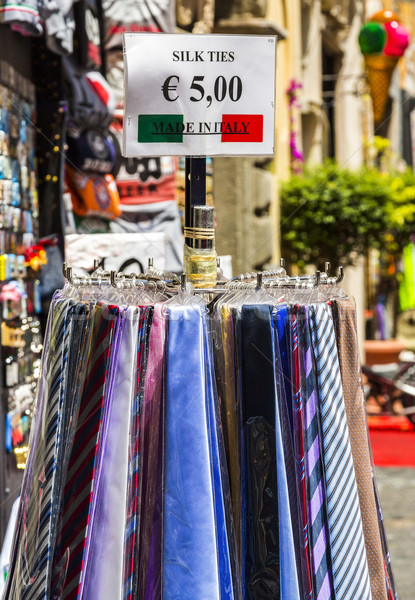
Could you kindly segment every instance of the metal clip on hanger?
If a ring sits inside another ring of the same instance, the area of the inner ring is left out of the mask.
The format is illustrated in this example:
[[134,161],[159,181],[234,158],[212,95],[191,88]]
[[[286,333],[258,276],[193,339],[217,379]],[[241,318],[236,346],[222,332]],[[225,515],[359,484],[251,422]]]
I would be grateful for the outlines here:
[[68,267],[66,262],[63,262],[62,267],[62,273],[65,279],[71,284],[73,284],[72,271],[72,267]]
[[335,284],[339,284],[343,281],[344,277],[344,267],[340,265],[338,268],[338,273],[337,277],[330,277],[331,265],[331,263],[327,261],[325,264],[325,272],[321,274],[321,283],[326,284],[332,285]]
[[[285,267],[285,262],[282,257],[279,268],[257,272],[241,274],[212,288],[197,288],[192,290],[192,294],[219,294],[230,293],[234,290],[253,289],[258,290],[275,287],[301,290],[315,289],[322,285],[339,285],[344,279],[344,268],[340,265],[337,277],[329,277],[331,264],[326,261],[324,274],[317,270],[314,275],[294,276],[288,276]],[[99,259],[94,259],[94,270],[88,278],[74,278],[72,267],[68,267],[66,261],[62,265],[62,274],[70,284],[77,286],[86,285],[110,285],[115,288],[121,289],[128,282],[134,281],[134,287],[140,282],[143,289],[147,284],[154,292],[154,285],[163,287],[162,293],[173,294],[188,289],[185,273],[179,278],[176,274],[154,269],[152,257],[150,259],[145,273],[126,273],[113,271],[105,271],[99,268]]]
[[150,276],[162,280],[168,284],[172,284],[179,285],[180,281],[179,277],[174,273],[166,271],[161,270],[154,268],[153,258],[148,258],[148,266],[145,273],[146,276]]
[[263,274],[262,272],[258,272],[257,274],[256,291],[258,291],[262,289],[263,283]]

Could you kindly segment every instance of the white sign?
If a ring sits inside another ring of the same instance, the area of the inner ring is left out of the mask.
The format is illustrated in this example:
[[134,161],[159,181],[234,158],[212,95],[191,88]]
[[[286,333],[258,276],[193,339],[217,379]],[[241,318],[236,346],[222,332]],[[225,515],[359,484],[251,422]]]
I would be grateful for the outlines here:
[[150,34],[152,33],[128,33],[123,35],[124,47],[125,96],[124,108],[123,155],[129,157],[168,155],[183,156],[274,155],[274,145],[276,37],[270,36]]

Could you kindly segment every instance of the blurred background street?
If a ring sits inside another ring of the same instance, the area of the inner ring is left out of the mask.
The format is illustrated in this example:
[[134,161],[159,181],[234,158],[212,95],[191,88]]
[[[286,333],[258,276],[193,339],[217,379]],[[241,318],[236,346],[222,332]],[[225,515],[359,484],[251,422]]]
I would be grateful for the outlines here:
[[414,600],[415,581],[414,554],[415,544],[415,427],[406,419],[399,417],[369,417],[369,428],[375,465],[375,473],[384,519],[397,589],[400,600]]
[[377,483],[381,501],[397,588],[400,600],[413,600],[415,587],[415,568],[414,563],[415,533],[415,469],[401,468],[377,467],[376,472]]

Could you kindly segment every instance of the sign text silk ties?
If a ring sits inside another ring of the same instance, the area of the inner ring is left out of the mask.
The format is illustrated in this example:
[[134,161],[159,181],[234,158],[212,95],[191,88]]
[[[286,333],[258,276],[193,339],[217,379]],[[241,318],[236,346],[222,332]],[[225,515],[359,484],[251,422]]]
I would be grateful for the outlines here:
[[245,600],[272,600],[280,597],[280,569],[277,466],[275,429],[276,425],[275,404],[276,400],[275,357],[273,349],[273,331],[271,327],[271,307],[264,305],[242,306],[240,326],[241,340],[240,348],[241,358],[241,386],[244,453],[243,486],[243,526],[246,543],[242,551],[242,564]]
[[61,417],[62,405],[64,371],[66,367],[70,333],[69,320],[73,306],[68,300],[58,300],[54,307],[47,371],[48,384],[45,388],[45,394],[42,411],[38,416],[40,420],[40,436],[37,444],[33,449],[34,455],[31,490],[27,508],[23,515],[22,546],[18,558],[20,568],[16,569],[14,579],[10,581],[10,588],[4,598],[27,598],[39,600],[47,598],[50,578],[50,561],[51,539],[53,525],[52,514],[54,484],[56,484],[56,457],[59,440],[59,421]]
[[329,533],[335,595],[336,600],[372,600],[359,502],[349,438],[348,424],[346,418],[335,335],[330,309],[326,304],[310,305],[310,321],[312,345],[316,363],[323,441],[323,450],[326,484]]
[[332,306],[340,363],[343,386],[346,415],[349,427],[351,447],[362,515],[362,521],[373,600],[386,600],[387,596],[380,534],[377,516],[367,433],[367,429],[363,395],[361,384],[359,355],[354,306],[351,301],[347,299],[333,302]]
[[306,485],[305,470],[304,444],[303,423],[303,402],[301,384],[299,353],[299,346],[297,322],[297,315],[299,308],[296,306],[290,308],[291,340],[292,406],[294,430],[294,442],[296,458],[297,480],[299,504],[299,511],[302,535],[301,540],[302,571],[303,585],[306,596],[311,600],[313,599],[313,587],[312,583],[309,550],[309,533],[307,513]]
[[95,310],[86,377],[82,394],[78,418],[63,496],[62,521],[61,534],[54,567],[58,571],[54,577],[57,581],[56,597],[62,600],[74,600],[79,598],[89,519],[89,513],[95,477],[95,465],[99,447],[104,404],[105,390],[111,346],[111,337],[115,320],[119,311],[118,307],[98,305]]
[[326,502],[326,494],[323,463],[320,448],[320,416],[310,334],[308,326],[309,310],[306,306],[300,309],[298,320],[298,327],[300,350],[300,361],[304,408],[304,437],[306,484],[311,560],[315,600],[334,600],[334,593],[332,577]]

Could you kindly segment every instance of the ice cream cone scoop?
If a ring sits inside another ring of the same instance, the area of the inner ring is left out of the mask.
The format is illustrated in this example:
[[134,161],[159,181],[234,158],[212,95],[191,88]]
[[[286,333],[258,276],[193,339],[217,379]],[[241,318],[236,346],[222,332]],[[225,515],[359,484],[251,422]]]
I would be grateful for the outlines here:
[[380,55],[365,55],[365,61],[366,71],[369,84],[373,107],[374,121],[376,125],[381,122],[384,116],[388,99],[390,85],[393,73],[397,64],[399,57]]

